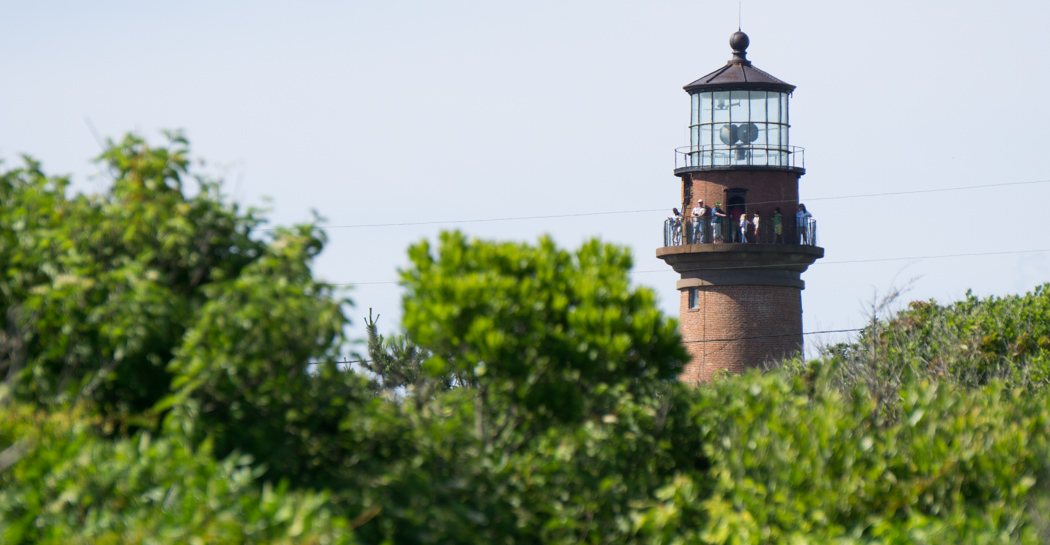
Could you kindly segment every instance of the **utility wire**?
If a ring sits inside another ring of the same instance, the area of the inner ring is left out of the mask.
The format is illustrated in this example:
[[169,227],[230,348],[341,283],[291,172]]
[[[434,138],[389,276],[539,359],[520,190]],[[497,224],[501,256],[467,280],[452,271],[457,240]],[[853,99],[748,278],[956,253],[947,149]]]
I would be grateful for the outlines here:
[[1046,180],[1042,180],[1015,182],[1010,182],[994,184],[987,184],[931,189],[890,192],[849,195],[830,197],[820,197],[809,199],[811,201],[848,199],[916,194],[933,193],[962,190],[979,189],[995,187],[1001,187],[1021,185],[1028,185],[1050,183],[1050,179]]
[[[321,225],[317,228],[328,229],[342,229],[408,226],[447,224],[479,223],[490,222],[513,221],[575,217],[645,213],[660,211],[666,209],[646,209],[564,214],[491,218],[433,221],[386,223],[342,225]],[[279,228],[268,228],[266,229],[258,229],[258,231],[273,231]]]
[[[742,340],[747,340],[771,338],[778,338],[795,336],[797,334],[791,333],[789,334],[779,334],[763,335],[740,337],[716,339],[707,339],[701,340],[683,341],[683,344],[718,342],[728,342]],[[851,329],[844,329],[830,330],[803,332],[802,335],[809,335],[831,333],[837,333],[861,331],[863,328],[855,328]]]
[[[716,342],[729,342],[733,341],[772,338],[789,337],[797,335],[792,333],[790,334],[783,334],[763,335],[739,337],[716,339],[695,340],[689,341],[681,341],[685,344]],[[803,336],[808,335],[834,333],[853,332],[861,331],[864,328],[853,328],[851,329],[843,329],[803,332]],[[333,362],[337,364],[358,364],[371,363],[372,360],[352,360],[346,358]]]
[[979,256],[1002,255],[1020,254],[1046,252],[1050,251],[1050,249],[1034,249],[1032,250],[1000,251],[1001,252],[977,252],[971,253],[949,254],[930,256],[919,256],[891,258],[832,261],[817,264],[838,264],[861,263],[880,261],[901,261],[906,260],[931,259]]
[[[846,264],[876,262],[899,261],[979,256],[1025,254],[1030,253],[1050,252],[1050,248],[1045,249],[1020,250],[991,252],[981,252],[952,254],[883,258],[831,261],[819,261],[812,264],[812,266],[821,265]],[[708,267],[701,270],[722,270],[768,268],[782,267],[781,263],[770,265],[731,266],[721,267]],[[630,271],[631,274],[674,272],[673,269],[656,269],[654,270]]]
[[[630,214],[658,212],[667,211],[663,208],[611,211],[506,217],[428,221],[336,225],[318,225],[323,229],[348,229],[451,224],[457,224],[531,220]],[[873,193],[809,198],[808,201],[820,201],[880,197],[944,192],[1024,185],[1029,185],[1050,183],[1050,179],[1042,180],[951,187],[931,189]],[[759,201],[747,203],[749,207],[766,204],[780,204],[784,201]],[[279,228],[264,228],[256,231],[265,232],[277,230]]]
[[[982,252],[918,256],[833,261],[821,262],[815,262],[812,266],[821,265],[881,262],[966,257],[998,255],[1005,255],[1050,252],[1050,248],[1045,249],[1019,250],[1012,251]],[[707,267],[701,270],[707,271],[766,268],[773,268],[782,267],[782,264],[773,264],[769,265],[730,266],[714,267]],[[376,282],[346,283],[329,284],[338,287],[348,286],[394,284],[398,284],[398,281],[380,281]],[[663,273],[676,271],[669,269],[630,271],[630,274]]]

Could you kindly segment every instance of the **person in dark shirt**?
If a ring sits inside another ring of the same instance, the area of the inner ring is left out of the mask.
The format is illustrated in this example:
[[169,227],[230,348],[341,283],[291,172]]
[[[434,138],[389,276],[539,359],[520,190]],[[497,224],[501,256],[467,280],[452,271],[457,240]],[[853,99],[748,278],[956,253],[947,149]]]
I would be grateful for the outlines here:
[[810,230],[810,224],[812,221],[812,214],[808,212],[804,204],[800,203],[796,215],[796,221],[798,233],[798,244],[813,244]]
[[673,213],[670,218],[670,240],[672,245],[677,245],[681,244],[682,232],[682,215],[676,208],[672,208]]
[[715,243],[719,243],[724,242],[722,231],[723,222],[727,215],[721,208],[721,203],[717,202],[712,212],[713,236]]

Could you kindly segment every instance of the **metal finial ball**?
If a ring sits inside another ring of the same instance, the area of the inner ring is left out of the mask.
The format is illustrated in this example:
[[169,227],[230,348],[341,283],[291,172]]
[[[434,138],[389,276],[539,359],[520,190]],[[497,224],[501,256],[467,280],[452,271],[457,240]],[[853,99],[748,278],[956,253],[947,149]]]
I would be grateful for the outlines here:
[[729,41],[730,45],[734,51],[745,51],[749,45],[749,39],[747,35],[741,31],[738,31],[732,34]]

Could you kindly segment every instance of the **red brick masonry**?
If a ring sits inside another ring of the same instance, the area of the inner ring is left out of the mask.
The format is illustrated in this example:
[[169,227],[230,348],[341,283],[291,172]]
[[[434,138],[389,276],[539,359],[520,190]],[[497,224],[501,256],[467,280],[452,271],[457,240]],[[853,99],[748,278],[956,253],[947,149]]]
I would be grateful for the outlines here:
[[[677,283],[680,294],[680,330],[692,359],[679,379],[691,383],[707,381],[721,373],[736,373],[793,355],[802,348],[802,319],[801,294],[804,284],[800,277],[810,264],[824,255],[824,249],[814,246],[790,244],[726,244],[679,245],[657,248],[656,256],[671,265],[681,276]],[[697,308],[689,309],[689,290],[697,290]]]
[[699,286],[698,309],[688,309],[689,288],[680,290],[680,328],[686,348],[693,358],[678,378],[683,382],[694,383],[709,381],[719,373],[740,373],[767,362],[791,356],[802,349],[802,323],[801,290],[793,287],[740,285],[736,286]]
[[745,189],[746,214],[761,212],[763,218],[770,222],[775,207],[780,207],[784,218],[784,232],[785,240],[793,240],[795,236],[795,212],[798,208],[799,196],[798,188],[800,176],[797,172],[789,171],[720,170],[689,172],[682,177],[682,188],[683,214],[690,214],[698,198],[703,198],[707,207],[712,207],[720,201],[723,205],[723,210],[728,211],[728,201],[727,190],[738,189]]

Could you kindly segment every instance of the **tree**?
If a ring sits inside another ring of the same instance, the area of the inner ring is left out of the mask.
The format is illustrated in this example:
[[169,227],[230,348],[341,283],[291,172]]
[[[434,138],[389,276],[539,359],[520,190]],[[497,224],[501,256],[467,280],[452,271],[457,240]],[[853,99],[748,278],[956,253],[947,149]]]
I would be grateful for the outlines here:
[[[0,392],[0,536],[7,542],[241,542],[492,543],[1045,542],[1050,532],[1050,393],[1046,387],[1048,289],[1019,297],[945,305],[920,303],[819,362],[794,362],[763,375],[752,373],[693,388],[674,381],[686,356],[674,321],[658,312],[652,291],[629,284],[630,253],[595,240],[568,251],[544,237],[536,244],[476,240],[454,232],[413,246],[403,272],[405,336],[381,337],[370,313],[367,376],[340,368],[347,301],[312,275],[311,262],[325,244],[324,232],[311,224],[260,232],[261,216],[223,201],[218,184],[193,173],[185,139],[174,133],[165,147],[153,147],[130,135],[100,156],[116,181],[104,195],[66,197],[67,180],[45,175],[34,161],[0,174],[0,366],[8,393]],[[183,186],[196,178],[196,194]]]
[[374,393],[395,392],[404,388],[418,404],[435,392],[448,390],[454,386],[468,386],[450,372],[433,377],[423,370],[423,364],[430,356],[429,352],[417,346],[402,335],[386,338],[378,332],[378,314],[373,318],[370,308],[369,316],[365,320],[367,339],[367,358],[359,360],[361,367],[373,375],[370,385]]
[[[7,265],[0,273],[0,368],[18,398],[42,406],[63,407],[82,402],[119,429],[158,428],[157,418],[169,410],[197,443],[213,437],[217,455],[248,451],[274,471],[274,477],[301,474],[322,463],[308,454],[338,426],[348,400],[366,394],[360,378],[337,371],[332,363],[342,348],[345,300],[337,296],[332,286],[314,280],[309,266],[325,243],[324,233],[309,225],[259,232],[260,213],[223,200],[220,183],[191,170],[188,141],[178,133],[168,133],[167,146],[152,147],[135,134],[110,144],[98,159],[113,175],[113,186],[103,195],[66,197],[67,179],[46,176],[34,160],[0,175],[0,261]],[[195,193],[185,187],[195,180]]]
[[[628,273],[633,261],[625,249],[591,240],[573,253],[557,248],[550,238],[542,238],[537,246],[470,240],[459,232],[443,233],[435,256],[425,241],[408,249],[412,267],[401,274],[406,288],[403,325],[411,339],[434,354],[425,367],[431,373],[453,372],[477,387],[479,436],[523,432],[527,434],[554,423],[578,422],[587,417],[613,413],[625,395],[650,395],[662,381],[673,380],[686,357],[674,320],[668,320],[656,309],[654,293],[644,288],[631,288]],[[497,412],[508,418],[491,422]]]
[[[261,257],[267,243],[252,237],[261,220],[254,209],[242,213],[237,205],[222,201],[219,183],[189,172],[188,143],[179,133],[169,133],[168,147],[151,148],[139,136],[129,135],[118,143],[111,142],[99,159],[115,178],[106,195],[66,197],[67,178],[46,176],[35,161],[25,158],[26,165],[0,174],[0,261],[7,265],[0,275],[0,324],[2,328],[0,368],[21,397],[42,404],[68,404],[85,397],[113,416],[142,414],[167,393],[172,377],[166,368],[184,333],[208,298],[205,289],[210,284],[237,278],[244,267]],[[184,194],[184,183],[196,179],[198,191],[192,197]]]
[[35,544],[178,543],[240,544],[263,543],[286,544],[355,544],[350,520],[338,516],[326,493],[290,490],[286,483],[274,486],[260,482],[260,470],[251,464],[251,457],[240,455],[216,461],[208,445],[195,449],[177,435],[154,436],[144,432],[130,438],[114,439],[95,432],[94,417],[85,411],[57,410],[45,415],[17,402],[6,406],[0,425],[0,538],[7,545]]

